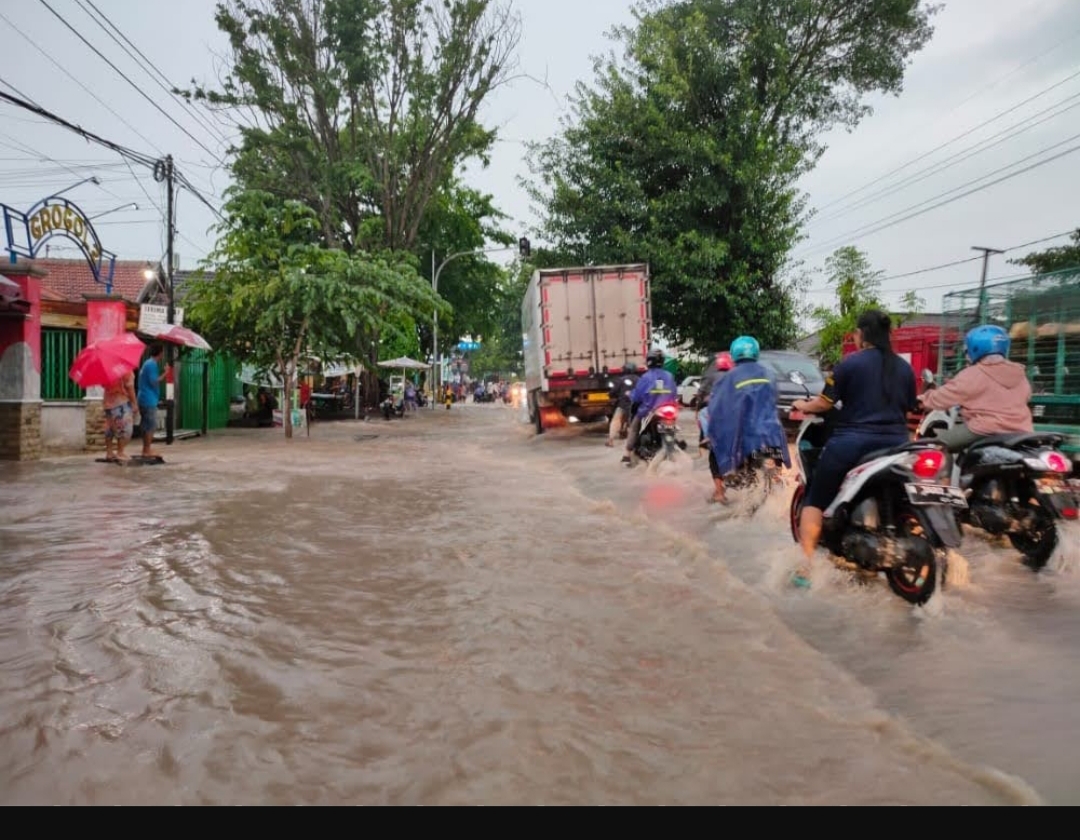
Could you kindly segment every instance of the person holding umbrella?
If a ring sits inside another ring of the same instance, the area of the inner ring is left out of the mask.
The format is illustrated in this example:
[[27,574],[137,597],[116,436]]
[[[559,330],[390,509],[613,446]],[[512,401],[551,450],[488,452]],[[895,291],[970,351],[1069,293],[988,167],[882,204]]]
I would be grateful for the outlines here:
[[161,373],[159,363],[163,353],[163,346],[158,342],[151,346],[150,357],[144,362],[140,370],[138,381],[138,410],[141,416],[141,428],[143,440],[142,458],[151,459],[158,456],[152,451],[154,434],[157,428],[157,410],[160,399],[160,382],[167,377],[170,371],[169,365]]
[[138,415],[138,404],[134,386],[135,379],[133,371],[128,371],[119,379],[104,387],[103,407],[105,418],[104,432],[106,452],[106,461],[125,460],[126,456],[124,450],[127,443],[132,437],[135,419]]

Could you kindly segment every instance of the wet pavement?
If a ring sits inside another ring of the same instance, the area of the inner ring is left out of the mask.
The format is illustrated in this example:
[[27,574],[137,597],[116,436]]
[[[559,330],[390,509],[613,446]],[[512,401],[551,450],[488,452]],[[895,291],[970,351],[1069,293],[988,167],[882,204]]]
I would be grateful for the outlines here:
[[786,520],[787,491],[777,490],[753,516],[704,504],[711,484],[704,461],[652,475],[623,467],[594,431],[572,428],[536,437],[518,413],[502,406],[465,405],[393,421],[321,423],[287,443],[280,430],[228,430],[165,448],[165,466],[125,467],[95,463],[90,455],[3,466],[0,499],[0,801],[6,804],[997,804],[1080,802],[1080,561],[1066,551],[1040,576],[1021,567],[1014,553],[969,536],[951,585],[924,610],[912,610],[881,585],[862,586],[820,562],[810,592],[791,588],[784,577],[796,557]]

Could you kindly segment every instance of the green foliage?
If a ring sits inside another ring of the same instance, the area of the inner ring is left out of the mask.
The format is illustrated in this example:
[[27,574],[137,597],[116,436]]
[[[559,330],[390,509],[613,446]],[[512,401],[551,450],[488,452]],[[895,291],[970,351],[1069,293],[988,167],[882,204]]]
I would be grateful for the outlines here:
[[485,337],[480,350],[472,354],[471,374],[477,378],[494,373],[507,373],[523,377],[521,306],[534,266],[518,263],[507,269],[492,298],[492,304],[495,314],[492,329],[488,332],[482,333]]
[[868,111],[861,98],[873,91],[899,92],[907,57],[922,47],[930,36],[929,9],[916,0],[666,0],[639,5],[634,26],[616,32],[625,48],[623,59],[597,60],[595,87],[579,86],[574,115],[559,138],[532,148],[531,166],[539,181],[528,186],[544,218],[538,235],[554,245],[535,254],[539,265],[649,262],[653,275],[653,320],[676,342],[688,341],[701,352],[725,346],[739,333],[755,334],[764,346],[786,347],[795,339],[795,284],[785,276],[788,254],[798,240],[805,204],[795,185],[821,154],[819,135],[835,125],[854,126]]
[[[436,4],[419,0],[229,0],[217,6],[216,23],[229,39],[231,55],[220,90],[197,87],[185,95],[231,111],[244,126],[232,169],[239,187],[298,201],[313,211],[321,245],[353,254],[394,252],[414,255],[426,273],[432,248],[440,255],[511,239],[494,227],[501,216],[487,197],[455,182],[455,172],[468,160],[486,161],[496,135],[480,123],[479,109],[496,88],[511,78],[520,28],[516,15],[491,0],[445,0]],[[439,289],[457,306],[453,329],[472,329],[487,323],[490,315],[474,303],[487,300],[498,275],[498,267],[479,259],[444,272]],[[365,327],[357,341],[370,362],[376,362],[383,337]],[[419,312],[412,312],[419,338],[430,338]],[[380,320],[381,327],[408,330],[407,326]],[[401,333],[389,340],[412,342]]]
[[820,327],[818,356],[824,364],[835,365],[841,358],[844,338],[854,330],[859,316],[867,309],[885,309],[880,294],[880,285],[883,272],[873,270],[866,255],[856,247],[848,246],[836,250],[826,261],[827,282],[836,290],[836,306],[820,306],[814,310],[813,317]]
[[[214,347],[283,378],[288,405],[299,359],[305,356],[336,359],[350,356],[358,334],[394,333],[414,313],[432,314],[436,308],[446,308],[416,271],[411,256],[391,252],[354,254],[323,246],[319,240],[319,223],[314,213],[300,202],[281,200],[263,191],[234,191],[226,206],[226,220],[219,228],[218,244],[206,263],[214,268],[213,278],[194,284],[187,299],[189,319]],[[291,424],[286,411],[286,436],[291,437]]]
[[1071,234],[1071,242],[1067,245],[1050,248],[1040,251],[1031,253],[1021,258],[1008,261],[1012,264],[1021,265],[1026,267],[1036,274],[1042,274],[1065,269],[1080,268],[1080,229]]

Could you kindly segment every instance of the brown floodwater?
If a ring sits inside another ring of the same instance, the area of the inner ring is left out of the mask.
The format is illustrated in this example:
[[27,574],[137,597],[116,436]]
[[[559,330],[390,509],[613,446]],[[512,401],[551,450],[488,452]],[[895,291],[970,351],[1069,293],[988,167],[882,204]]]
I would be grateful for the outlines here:
[[1014,554],[971,536],[962,551],[971,568],[925,610],[912,610],[881,586],[856,586],[832,567],[818,569],[810,592],[782,583],[794,555],[781,490],[750,518],[703,504],[711,482],[701,461],[653,476],[623,468],[595,432],[578,428],[535,437],[516,412],[503,407],[466,405],[394,421],[324,423],[288,443],[279,430],[231,430],[167,447],[165,466],[123,467],[94,463],[92,455],[0,466],[0,800],[5,804],[997,804],[1080,802],[1080,582],[1067,552],[1039,577],[1020,566]]

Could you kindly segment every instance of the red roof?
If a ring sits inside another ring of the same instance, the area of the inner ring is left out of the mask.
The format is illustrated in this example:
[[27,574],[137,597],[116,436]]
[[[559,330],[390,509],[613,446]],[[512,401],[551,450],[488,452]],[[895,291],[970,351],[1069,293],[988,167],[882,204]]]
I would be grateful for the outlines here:
[[[32,260],[34,266],[49,273],[42,280],[42,299],[83,302],[85,295],[100,295],[106,292],[106,284],[96,282],[86,260],[80,259],[39,259]],[[145,260],[129,261],[116,260],[114,269],[112,293],[134,303],[147,282],[144,272],[149,266]]]

